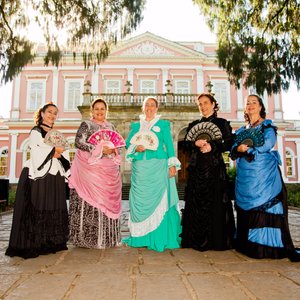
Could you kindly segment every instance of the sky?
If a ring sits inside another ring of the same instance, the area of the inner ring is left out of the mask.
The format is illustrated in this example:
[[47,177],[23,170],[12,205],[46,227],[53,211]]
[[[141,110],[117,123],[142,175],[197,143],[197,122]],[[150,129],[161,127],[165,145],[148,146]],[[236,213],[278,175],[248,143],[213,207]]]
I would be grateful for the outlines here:
[[[147,31],[167,39],[174,41],[188,41],[215,42],[216,40],[215,36],[206,26],[204,17],[200,13],[199,7],[193,4],[192,0],[147,0],[146,8],[143,14],[144,18],[136,31],[130,36],[132,37]],[[300,120],[300,91],[297,91],[295,84],[292,84],[287,94],[283,92],[283,102],[284,118],[289,119]],[[4,86],[0,86],[0,115],[6,118],[9,117],[10,103],[7,102],[1,103],[3,99],[11,99],[11,92],[12,88],[11,84]]]

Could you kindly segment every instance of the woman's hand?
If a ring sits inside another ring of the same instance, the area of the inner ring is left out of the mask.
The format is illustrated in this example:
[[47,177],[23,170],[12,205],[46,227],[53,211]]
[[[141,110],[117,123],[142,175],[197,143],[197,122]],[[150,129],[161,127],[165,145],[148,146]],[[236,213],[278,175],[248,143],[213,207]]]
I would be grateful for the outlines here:
[[115,153],[115,148],[111,148],[107,146],[103,146],[102,154],[103,153],[105,155],[109,155]]
[[57,152],[55,152],[53,156],[55,158],[60,158],[61,156],[61,154]]
[[244,144],[240,144],[237,148],[237,151],[242,153],[247,152],[247,151],[249,148],[249,146]]
[[142,145],[139,145],[135,148],[135,152],[143,152],[147,149]]
[[55,152],[53,156],[55,158],[60,158],[61,157],[61,153],[62,153],[66,150],[64,148],[60,147],[55,147]]
[[195,144],[197,147],[201,148],[207,144],[207,141],[202,139],[200,139],[196,141]]
[[203,147],[200,148],[200,151],[203,153],[207,153],[211,151],[212,149],[210,143],[206,143]]
[[201,152],[203,153],[207,153],[211,151],[212,149],[210,143],[209,143],[205,140],[200,140],[202,139],[198,140],[195,143],[196,146],[199,147]]
[[171,166],[169,169],[169,177],[171,178],[175,176],[176,174],[176,167],[175,166]]
[[66,150],[62,147],[55,147],[55,152],[56,152],[60,154],[64,152]]

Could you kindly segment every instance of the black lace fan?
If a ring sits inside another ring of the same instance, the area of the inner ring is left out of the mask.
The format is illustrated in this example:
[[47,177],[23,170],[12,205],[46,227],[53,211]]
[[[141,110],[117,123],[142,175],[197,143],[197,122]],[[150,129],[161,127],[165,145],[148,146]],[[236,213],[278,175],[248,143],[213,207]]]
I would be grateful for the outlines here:
[[239,144],[244,144],[250,147],[258,147],[263,145],[264,143],[264,136],[262,131],[258,129],[254,128],[249,128],[236,135],[235,140],[239,146]]
[[186,140],[189,141],[195,141],[201,139],[209,141],[222,139],[222,134],[220,130],[214,123],[210,122],[201,122],[192,127],[188,132],[186,136]]

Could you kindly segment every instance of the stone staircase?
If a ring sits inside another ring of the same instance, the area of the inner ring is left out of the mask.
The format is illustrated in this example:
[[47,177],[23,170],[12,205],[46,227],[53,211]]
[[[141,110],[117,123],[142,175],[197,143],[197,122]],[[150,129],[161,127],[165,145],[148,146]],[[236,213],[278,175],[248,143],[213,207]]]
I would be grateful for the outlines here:
[[122,200],[129,200],[129,196],[130,184],[123,184],[122,187]]
[[[122,189],[122,200],[129,200],[129,196],[130,184],[123,184]],[[179,199],[180,200],[184,200],[185,184],[177,184],[177,188]]]

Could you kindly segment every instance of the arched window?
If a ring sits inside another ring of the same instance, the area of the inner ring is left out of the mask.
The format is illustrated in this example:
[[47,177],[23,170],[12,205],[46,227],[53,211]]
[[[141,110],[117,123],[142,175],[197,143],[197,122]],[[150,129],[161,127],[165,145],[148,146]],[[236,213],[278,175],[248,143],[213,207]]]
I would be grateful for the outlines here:
[[295,176],[295,160],[294,153],[289,149],[285,151],[286,167],[286,175],[287,177],[291,177]]
[[77,150],[75,146],[75,138],[74,136],[70,136],[66,138],[68,139],[67,140],[69,144],[69,149],[68,147],[69,153],[69,157],[71,165],[74,159],[76,151]]
[[229,156],[230,152],[228,151],[223,153],[222,152],[223,159],[226,166],[227,171],[228,169],[229,168],[233,166],[233,162],[230,158]]
[[22,163],[24,167],[25,162],[30,159],[30,151],[29,142],[29,138],[28,138],[24,140],[20,146],[20,150],[22,151],[23,155]]
[[69,141],[69,147],[70,145],[69,151],[69,155],[71,165],[72,163],[72,162],[75,156],[76,151],[74,139],[71,143],[71,141]]
[[8,175],[8,147],[3,147],[5,148],[0,149],[0,177],[7,177]]

